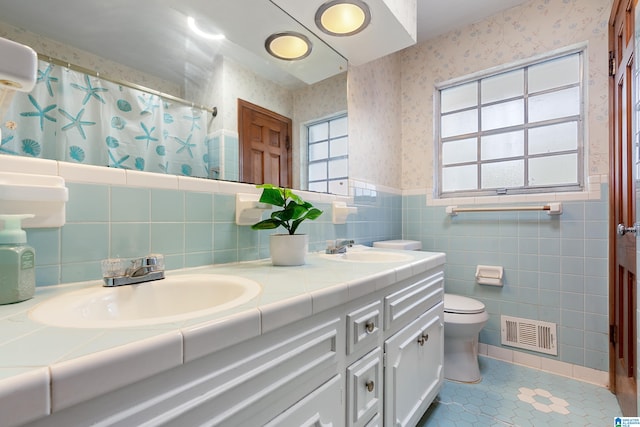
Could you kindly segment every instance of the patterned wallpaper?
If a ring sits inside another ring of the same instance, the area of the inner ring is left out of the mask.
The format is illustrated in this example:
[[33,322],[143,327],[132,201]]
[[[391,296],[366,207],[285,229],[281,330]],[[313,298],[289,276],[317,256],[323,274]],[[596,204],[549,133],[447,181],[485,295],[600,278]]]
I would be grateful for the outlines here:
[[[588,122],[587,175],[608,174],[608,122],[607,31],[611,0],[533,0],[472,25],[409,48],[399,53],[401,62],[402,107],[400,113],[402,117],[402,190],[433,188],[433,105],[434,85],[440,82],[530,57],[577,43],[588,42],[588,99],[587,118]],[[377,158],[368,162],[375,165]]]
[[400,82],[401,66],[399,55],[389,55],[367,64],[355,67],[351,66],[348,73],[349,135],[349,178],[397,189],[401,188],[402,168],[401,156],[402,148],[402,120],[400,114],[403,101]]

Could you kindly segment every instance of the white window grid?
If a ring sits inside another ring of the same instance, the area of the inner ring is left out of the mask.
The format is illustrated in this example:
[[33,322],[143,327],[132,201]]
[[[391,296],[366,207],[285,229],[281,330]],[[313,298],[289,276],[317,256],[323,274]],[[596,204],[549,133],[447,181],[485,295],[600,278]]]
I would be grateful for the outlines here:
[[[314,188],[318,191],[329,193],[332,182],[341,182],[346,183],[348,180],[348,173],[343,176],[339,175],[332,176],[329,170],[330,161],[335,160],[348,160],[348,153],[343,155],[333,155],[331,148],[332,141],[337,139],[348,138],[348,134],[344,133],[336,133],[331,124],[336,121],[347,117],[347,114],[340,114],[306,124],[307,154],[307,163],[308,169],[317,164],[325,163],[327,168],[326,173],[327,179],[314,179],[308,178],[308,189]],[[311,142],[309,132],[311,127],[323,123],[328,123],[328,134],[326,139],[322,139]],[[320,144],[328,142],[328,155],[325,157],[316,157],[313,161],[308,157],[311,151],[310,147],[315,144]],[[349,189],[345,187],[343,193],[346,195]],[[309,176],[309,172],[307,169],[307,176]]]
[[[435,123],[437,167],[435,177],[438,198],[487,196],[572,191],[581,191],[584,187],[585,102],[584,67],[584,60],[586,53],[586,47],[580,46],[549,54],[536,59],[475,74],[470,77],[440,84],[436,88],[436,118]],[[565,117],[529,123],[528,114],[528,97],[534,94],[527,91],[527,75],[529,67],[577,54],[579,61],[579,81],[574,84],[559,86],[535,93],[537,95],[554,92],[573,87],[579,87],[579,114]],[[528,184],[528,159],[557,156],[569,153],[577,153],[577,174],[575,183],[537,186]],[[577,149],[573,150],[557,151],[550,153],[528,154],[528,130],[538,127],[571,122],[576,122],[578,131]],[[497,188],[482,188],[482,164],[495,164],[514,160],[524,160],[524,185],[519,187]],[[482,103],[481,84],[482,80],[520,69],[524,70],[524,95]],[[524,98],[524,124],[488,130],[482,130],[482,108]],[[505,133],[524,130],[524,155],[481,160],[481,141],[483,137]],[[477,175],[477,189],[471,190],[442,191],[443,168],[475,164]],[[476,105],[442,113],[440,99],[443,90],[476,82],[478,92]],[[477,131],[445,138],[441,137],[441,121],[444,116],[476,109],[478,124]],[[477,145],[477,158],[473,161],[454,163],[443,166],[442,151],[443,144],[467,139],[476,137]]]

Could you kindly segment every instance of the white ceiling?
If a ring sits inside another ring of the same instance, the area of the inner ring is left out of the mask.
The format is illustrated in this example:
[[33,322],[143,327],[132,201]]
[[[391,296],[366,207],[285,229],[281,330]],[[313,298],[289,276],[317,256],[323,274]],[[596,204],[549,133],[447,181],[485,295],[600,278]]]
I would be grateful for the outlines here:
[[529,0],[417,0],[418,6],[418,42],[424,41],[454,30],[459,29],[493,15],[526,2]]
[[[205,46],[183,29],[185,19],[181,14],[193,9],[199,16],[207,15],[213,18],[220,14],[221,8],[229,5],[228,0],[152,0],[130,2],[130,0],[58,0],[34,5],[35,0],[0,0],[0,20],[8,23],[91,52],[97,52],[101,56],[137,69],[149,72],[167,80],[182,83],[201,81],[211,68],[212,46]],[[417,0],[418,10],[418,43],[450,31],[461,28],[529,0]],[[240,54],[238,60],[251,69],[265,69],[265,76],[286,86],[295,87],[301,81],[275,69],[265,57],[250,58],[249,52],[234,43],[225,49],[225,55],[230,51]],[[254,25],[245,19],[239,24],[223,30],[226,32],[247,33],[246,28],[256,29]],[[239,9],[254,0],[233,0]],[[246,16],[265,15],[255,11]],[[148,1],[155,2],[155,7],[148,7]],[[158,29],[163,33],[153,36]],[[153,70],[149,70],[149,64],[154,64]],[[268,18],[269,23],[276,18]],[[286,64],[290,68],[296,64]]]

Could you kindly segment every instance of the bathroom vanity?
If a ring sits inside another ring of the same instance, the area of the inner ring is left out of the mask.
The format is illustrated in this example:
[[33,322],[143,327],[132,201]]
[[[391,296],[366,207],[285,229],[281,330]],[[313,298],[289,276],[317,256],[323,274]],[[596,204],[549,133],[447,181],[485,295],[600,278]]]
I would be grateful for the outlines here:
[[[301,425],[366,426],[414,426],[437,395],[443,380],[443,281],[444,253],[407,252],[391,261],[366,262],[366,257],[354,260],[309,253],[306,265],[298,267],[273,267],[268,260],[208,267],[168,273],[168,277],[184,274],[232,274],[261,283],[262,294],[238,307],[194,319],[166,324],[108,329],[50,327],[30,319],[29,312],[39,304],[63,292],[82,287],[101,286],[97,282],[61,286],[44,290],[34,300],[9,312],[0,306],[0,327],[10,322],[21,322],[21,330],[49,331],[65,338],[74,351],[33,368],[0,377],[0,424],[4,426],[136,425],[287,426]],[[0,354],[0,367],[10,369],[9,362]],[[30,404],[23,407],[17,401],[29,398]],[[18,395],[10,393],[8,387],[18,390]]]

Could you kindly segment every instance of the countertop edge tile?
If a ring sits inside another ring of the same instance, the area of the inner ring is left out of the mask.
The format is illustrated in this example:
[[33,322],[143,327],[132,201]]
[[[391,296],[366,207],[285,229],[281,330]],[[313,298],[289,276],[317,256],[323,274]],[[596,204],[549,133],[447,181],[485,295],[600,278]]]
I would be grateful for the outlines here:
[[246,340],[259,336],[261,333],[261,313],[257,308],[239,313],[235,313],[228,316],[182,329],[182,334],[184,338],[184,363],[188,362],[215,352]]
[[375,288],[376,291],[384,289],[400,281],[395,270],[391,270],[383,272],[377,274],[370,279],[374,280]]
[[[179,330],[167,333],[137,342],[51,365],[51,413],[55,412],[133,383],[182,364],[183,358],[183,337]],[[77,392],[82,389],[82,393]]]
[[312,305],[312,299],[310,294],[303,294],[287,298],[279,301],[263,305],[259,307],[261,314],[261,326],[262,334],[271,331],[288,324],[303,319],[312,315],[313,308]]
[[412,264],[407,264],[402,266],[394,268],[396,275],[396,281],[400,282],[409,278],[413,275],[412,268]]
[[316,290],[311,292],[313,314],[315,314],[338,306],[349,300],[349,289],[348,285],[343,283],[343,284],[336,285],[322,289]]
[[0,380],[0,424],[4,427],[11,427],[18,426],[45,416],[49,415],[51,410],[50,403],[50,373],[48,367],[44,367],[29,371],[15,376]]

